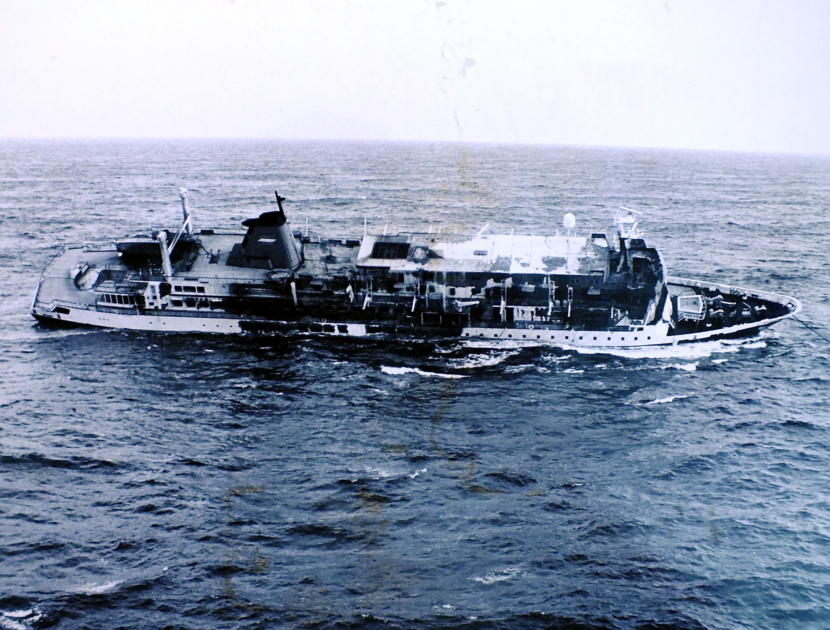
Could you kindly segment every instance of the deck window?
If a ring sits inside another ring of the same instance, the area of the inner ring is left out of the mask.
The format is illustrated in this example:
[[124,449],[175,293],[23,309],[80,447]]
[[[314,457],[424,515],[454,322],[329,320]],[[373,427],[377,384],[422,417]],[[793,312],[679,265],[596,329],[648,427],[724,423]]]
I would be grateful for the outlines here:
[[406,259],[409,252],[409,243],[385,242],[376,242],[373,247],[371,257],[382,259]]

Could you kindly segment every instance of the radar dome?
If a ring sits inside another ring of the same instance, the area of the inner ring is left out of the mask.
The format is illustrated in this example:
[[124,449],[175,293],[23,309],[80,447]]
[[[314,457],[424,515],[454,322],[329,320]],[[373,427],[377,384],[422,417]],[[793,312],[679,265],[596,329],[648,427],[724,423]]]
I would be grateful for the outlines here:
[[565,229],[571,230],[575,227],[576,223],[576,219],[573,213],[568,212],[564,215],[563,220],[563,224]]

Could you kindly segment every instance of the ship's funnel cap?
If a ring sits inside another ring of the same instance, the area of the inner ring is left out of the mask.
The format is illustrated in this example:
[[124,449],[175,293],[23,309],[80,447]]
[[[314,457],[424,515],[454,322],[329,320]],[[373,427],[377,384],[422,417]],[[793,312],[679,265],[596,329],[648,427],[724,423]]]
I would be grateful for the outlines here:
[[257,218],[253,218],[245,220],[241,223],[246,227],[278,227],[284,225],[286,222],[286,218],[285,213],[281,210],[277,211],[271,211],[263,213]]

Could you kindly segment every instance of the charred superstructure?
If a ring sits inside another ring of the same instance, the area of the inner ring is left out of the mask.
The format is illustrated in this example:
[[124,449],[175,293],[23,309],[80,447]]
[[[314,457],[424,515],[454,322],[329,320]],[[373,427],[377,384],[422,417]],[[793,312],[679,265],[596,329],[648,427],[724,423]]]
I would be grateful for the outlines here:
[[165,230],[121,240],[113,247],[69,246],[45,269],[33,303],[33,314],[40,320],[135,329],[190,332],[325,333],[338,335],[443,336],[512,339],[569,346],[608,347],[654,345],[749,333],[795,313],[801,307],[795,298],[709,283],[667,277],[660,255],[639,233],[637,212],[626,209],[617,217],[615,234],[594,233],[587,237],[574,235],[575,217],[565,214],[562,232],[547,236],[489,234],[485,228],[470,238],[431,232],[365,235],[361,238],[324,238],[290,230],[280,195],[275,195],[278,209],[245,221],[246,234],[209,230],[194,231],[184,192],[182,196],[183,225],[175,232]]

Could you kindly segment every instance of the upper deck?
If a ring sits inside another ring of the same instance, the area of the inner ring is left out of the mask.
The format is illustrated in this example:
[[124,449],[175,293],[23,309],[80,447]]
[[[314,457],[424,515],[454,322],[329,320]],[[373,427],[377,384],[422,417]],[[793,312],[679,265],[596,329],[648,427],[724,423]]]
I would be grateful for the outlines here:
[[367,235],[363,239],[356,263],[363,267],[381,267],[400,272],[427,271],[507,274],[589,275],[606,272],[609,265],[609,246],[606,236],[597,234],[590,237],[566,236],[499,235],[480,235],[466,239],[456,236],[415,233],[389,236]]

